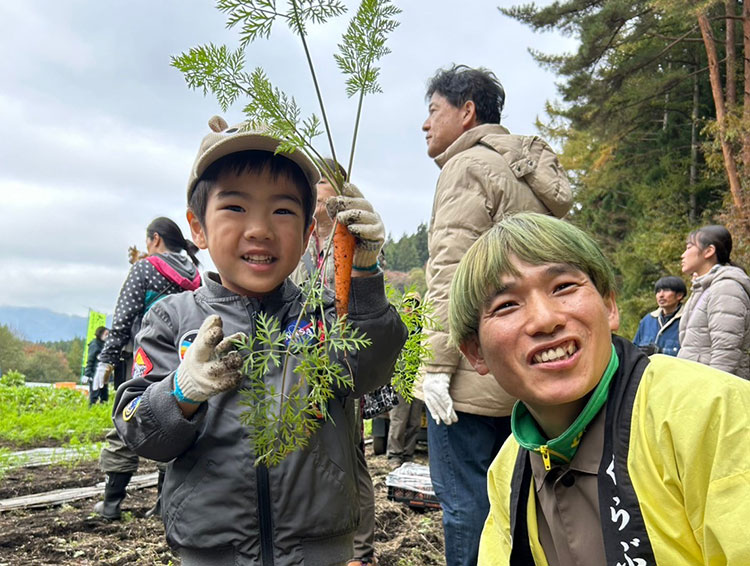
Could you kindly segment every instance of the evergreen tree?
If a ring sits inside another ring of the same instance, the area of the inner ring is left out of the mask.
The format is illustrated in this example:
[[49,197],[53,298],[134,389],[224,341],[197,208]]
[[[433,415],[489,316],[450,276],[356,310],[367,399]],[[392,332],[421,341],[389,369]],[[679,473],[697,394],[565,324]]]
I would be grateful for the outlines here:
[[563,147],[561,161],[571,175],[577,200],[570,219],[593,234],[613,259],[620,278],[621,334],[631,338],[643,313],[653,308],[653,281],[664,274],[680,275],[679,259],[688,230],[718,214],[726,188],[726,177],[716,175],[708,166],[703,149],[712,136],[705,126],[715,117],[706,56],[694,13],[687,9],[668,9],[651,0],[610,0],[594,3],[587,0],[566,0],[540,8],[532,4],[500,10],[536,30],[553,29],[581,39],[576,52],[553,56],[533,51],[536,61],[558,73],[561,102],[548,104],[549,124],[538,124],[546,136],[559,139]]

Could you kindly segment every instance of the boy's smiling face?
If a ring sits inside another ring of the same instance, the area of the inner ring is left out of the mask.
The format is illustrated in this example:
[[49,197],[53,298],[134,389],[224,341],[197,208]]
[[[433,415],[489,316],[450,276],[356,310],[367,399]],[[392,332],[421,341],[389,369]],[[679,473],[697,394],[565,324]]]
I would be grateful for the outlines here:
[[261,297],[276,289],[296,267],[307,245],[312,228],[305,229],[305,214],[301,189],[286,174],[273,178],[266,169],[259,172],[226,173],[219,176],[208,196],[204,226],[190,210],[188,216],[194,242],[202,249],[207,249],[221,277],[223,286],[241,296]]

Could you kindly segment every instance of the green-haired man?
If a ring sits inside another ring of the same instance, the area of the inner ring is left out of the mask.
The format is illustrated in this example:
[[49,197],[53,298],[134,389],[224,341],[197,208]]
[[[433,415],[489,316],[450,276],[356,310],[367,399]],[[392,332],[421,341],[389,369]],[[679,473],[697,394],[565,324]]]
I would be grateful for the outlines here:
[[504,389],[519,399],[512,414],[512,434],[489,469],[488,482],[491,509],[480,542],[479,565],[544,565],[619,566],[748,564],[750,540],[741,526],[750,523],[750,382],[698,364],[658,355],[648,358],[628,341],[612,335],[619,325],[612,269],[594,240],[566,221],[526,212],[506,218],[479,239],[460,262],[451,289],[450,322],[451,337],[481,375],[492,374]]

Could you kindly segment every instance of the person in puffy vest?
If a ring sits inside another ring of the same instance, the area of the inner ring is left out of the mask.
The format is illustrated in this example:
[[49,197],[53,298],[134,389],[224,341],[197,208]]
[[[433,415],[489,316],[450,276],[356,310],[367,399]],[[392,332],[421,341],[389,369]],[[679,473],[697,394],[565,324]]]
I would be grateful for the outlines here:
[[481,539],[477,566],[577,565],[582,566],[673,566],[744,565],[750,556],[750,538],[741,527],[750,521],[750,425],[750,382],[702,364],[658,354],[648,357],[630,342],[614,334],[619,324],[613,269],[593,239],[572,224],[543,215],[524,213],[506,218],[476,242],[461,261],[452,284],[450,312],[451,336],[476,370],[487,379],[493,378],[518,400],[512,412],[512,435],[504,444],[487,473],[490,508]]
[[674,276],[666,276],[661,278],[655,283],[654,290],[658,308],[644,316],[640,322],[633,343],[649,355],[656,353],[662,353],[674,356],[678,354],[680,346],[679,341],[679,325],[683,310],[682,300],[688,293],[684,282],[681,278]]
[[[172,294],[195,290],[201,285],[201,277],[198,271],[200,263],[196,256],[198,249],[194,243],[184,237],[178,225],[168,217],[158,217],[149,224],[146,231],[146,245],[148,256],[135,262],[131,268],[118,296],[111,331],[98,357],[98,366],[93,379],[94,385],[101,384],[105,387],[121,357],[125,356],[126,378],[130,377],[130,369],[133,365],[133,340],[140,328],[143,317],[156,302]],[[124,445],[114,429],[106,437],[106,443],[100,455],[100,468],[106,474],[104,499],[95,505],[94,511],[106,519],[115,520],[121,517],[120,506],[126,495],[126,488],[132,476],[138,469],[139,457]],[[161,466],[157,488],[160,493],[163,482],[165,466]],[[160,496],[157,496],[157,504],[147,513],[151,515],[160,513]]]
[[432,483],[442,506],[447,566],[475,566],[479,537],[489,506],[486,491],[486,471],[502,442],[510,433],[510,412],[515,400],[495,382],[479,376],[449,341],[448,306],[450,281],[461,258],[476,239],[507,215],[521,211],[531,211],[563,217],[572,205],[572,193],[565,173],[549,145],[536,136],[511,135],[499,122],[505,101],[505,90],[492,72],[460,65],[439,71],[428,83],[428,117],[422,127],[427,141],[427,152],[441,169],[435,192],[428,234],[429,259],[426,266],[427,302],[431,303],[438,327],[426,331],[433,358],[426,364],[424,377],[415,387],[415,396],[423,400],[428,411],[428,450]]

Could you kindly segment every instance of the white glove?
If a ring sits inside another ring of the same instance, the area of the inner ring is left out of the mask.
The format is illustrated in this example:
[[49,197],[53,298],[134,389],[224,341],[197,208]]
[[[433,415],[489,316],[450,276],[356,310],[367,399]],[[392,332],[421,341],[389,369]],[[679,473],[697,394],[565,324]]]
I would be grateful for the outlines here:
[[446,373],[430,373],[426,373],[422,386],[423,390],[424,402],[432,417],[437,424],[444,423],[449,426],[458,420],[449,391],[451,375]]
[[385,237],[384,226],[380,217],[356,186],[346,182],[342,189],[342,194],[329,198],[326,203],[327,212],[331,218],[346,226],[349,231],[356,239],[356,245],[353,260],[353,267],[363,269],[376,268],[378,257],[383,246]]
[[108,382],[110,374],[114,371],[114,366],[111,364],[99,362],[96,368],[92,383],[92,390],[96,391],[103,388]]
[[242,379],[241,368],[244,360],[233,341],[244,339],[244,333],[236,333],[224,339],[221,318],[217,315],[210,315],[203,322],[193,343],[188,349],[175,375],[174,382],[174,393],[178,401],[198,404],[219,393],[237,387]]

